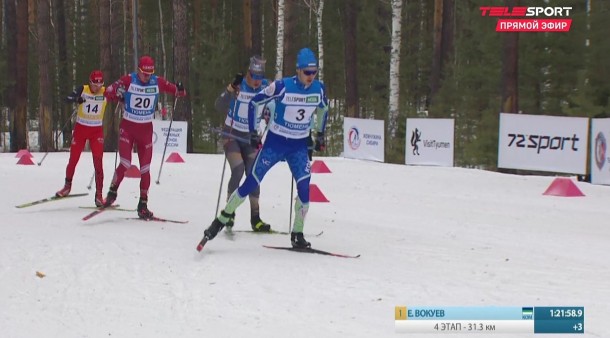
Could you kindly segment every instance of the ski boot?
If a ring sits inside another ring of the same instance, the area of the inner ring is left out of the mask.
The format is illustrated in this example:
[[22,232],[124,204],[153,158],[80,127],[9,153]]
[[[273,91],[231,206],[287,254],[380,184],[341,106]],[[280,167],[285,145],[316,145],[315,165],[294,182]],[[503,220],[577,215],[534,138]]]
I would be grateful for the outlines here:
[[72,180],[67,178],[65,180],[65,184],[63,188],[56,192],[55,196],[58,197],[64,197],[68,196],[71,190],[71,186]]
[[116,200],[117,196],[117,188],[113,185],[111,185],[108,192],[106,199],[103,205],[103,207],[108,207],[112,205]]
[[137,213],[140,219],[149,219],[153,218],[153,214],[147,207],[147,199],[141,198],[140,199],[137,208]]
[[259,215],[255,215],[251,217],[251,222],[252,230],[255,232],[270,232],[271,230],[271,226],[263,221],[261,219]]
[[293,248],[303,249],[310,248],[311,244],[304,239],[304,236],[302,232],[292,232],[291,235],[291,243]]
[[94,200],[96,207],[103,207],[105,203],[105,201],[102,195],[102,193],[101,191],[97,191],[95,195],[95,199]]
[[[204,237],[208,239],[209,240],[213,239],[225,226],[219,219],[217,216],[212,223],[204,232]],[[221,213],[223,217],[230,218],[231,214],[226,213],[223,209]]]

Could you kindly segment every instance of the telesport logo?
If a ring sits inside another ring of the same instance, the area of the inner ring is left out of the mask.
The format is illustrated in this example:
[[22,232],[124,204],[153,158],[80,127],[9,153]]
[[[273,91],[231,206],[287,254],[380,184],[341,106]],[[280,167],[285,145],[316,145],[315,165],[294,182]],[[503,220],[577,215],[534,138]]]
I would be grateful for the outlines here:
[[361,142],[359,132],[357,128],[353,127],[349,130],[348,135],[348,142],[351,149],[356,150],[359,148]]
[[[496,27],[496,32],[569,32],[573,20],[569,18],[572,7],[514,7],[488,6],[486,7],[480,7],[481,16],[494,17],[499,18]],[[526,17],[524,18],[517,18],[515,17]]]

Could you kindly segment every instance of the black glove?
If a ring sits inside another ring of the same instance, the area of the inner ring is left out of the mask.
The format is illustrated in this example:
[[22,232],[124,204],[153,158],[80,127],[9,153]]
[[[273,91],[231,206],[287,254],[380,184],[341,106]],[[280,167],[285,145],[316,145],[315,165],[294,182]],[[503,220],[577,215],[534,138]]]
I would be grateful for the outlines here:
[[81,104],[85,102],[86,101],[85,98],[84,98],[81,96],[79,96],[76,101],[77,101],[78,104]]
[[241,73],[237,73],[234,78],[230,86],[233,90],[236,96],[240,89],[240,84],[242,83],[243,79],[243,74]]
[[177,84],[176,82],[176,92],[175,96],[178,97],[182,97],[186,96],[186,91],[182,82],[178,82]]
[[323,132],[318,132],[316,136],[315,143],[315,148],[314,146],[315,151],[324,151],[326,146],[325,141],[325,136]]
[[253,148],[258,149],[262,146],[261,138],[256,131],[253,132],[251,132],[250,137],[250,143]]
[[307,136],[307,141],[308,157],[311,162],[312,158],[314,147],[314,143],[312,137],[312,135],[311,134],[308,138]]

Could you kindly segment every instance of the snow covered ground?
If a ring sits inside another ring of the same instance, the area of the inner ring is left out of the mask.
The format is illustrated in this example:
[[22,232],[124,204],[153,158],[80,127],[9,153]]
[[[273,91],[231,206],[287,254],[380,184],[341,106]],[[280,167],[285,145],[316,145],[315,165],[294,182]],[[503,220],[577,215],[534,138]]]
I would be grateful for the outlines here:
[[[610,187],[576,183],[587,197],[569,198],[542,196],[553,177],[517,176],[469,169],[403,166],[334,158],[323,158],[333,174],[314,174],[312,181],[322,190],[331,203],[312,203],[306,224],[306,235],[324,231],[321,237],[307,237],[316,248],[361,255],[357,260],[263,249],[262,245],[290,245],[288,236],[239,233],[232,239],[220,233],[200,254],[195,249],[204,229],[214,217],[223,160],[221,155],[184,154],[185,164],[165,163],[160,184],[156,184],[161,154],[154,154],[149,207],[157,216],[190,221],[184,225],[124,219],[137,216],[135,212],[108,211],[86,222],[80,219],[90,211],[78,206],[93,206],[93,194],[17,210],[15,205],[53,195],[62,185],[68,153],[51,153],[41,166],[16,165],[15,153],[0,153],[0,337],[393,337],[395,306],[585,306],[587,337],[610,337],[610,207]],[[277,230],[288,230],[291,178],[285,163],[272,169],[262,183],[261,216]],[[83,153],[74,180],[72,193],[86,192],[92,173],[91,154]],[[119,190],[118,202],[124,208],[136,208],[139,179],[126,178]],[[248,201],[237,210],[236,229],[249,229]],[[113,171],[114,153],[105,154],[105,196]],[[41,160],[43,153],[34,153],[34,162]]]

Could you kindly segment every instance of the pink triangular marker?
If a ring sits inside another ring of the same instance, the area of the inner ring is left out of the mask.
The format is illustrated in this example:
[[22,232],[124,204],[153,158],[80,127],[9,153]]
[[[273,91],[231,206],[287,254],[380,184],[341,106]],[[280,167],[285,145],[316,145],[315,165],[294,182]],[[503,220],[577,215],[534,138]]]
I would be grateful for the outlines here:
[[34,163],[31,158],[31,156],[27,156],[27,154],[20,157],[20,158],[17,163],[17,164],[22,165],[33,165]]
[[329,169],[323,161],[319,160],[315,160],[312,164],[311,169],[311,173],[331,173],[330,169]]
[[320,189],[314,184],[310,184],[310,202],[329,202],[329,201],[324,195]]
[[15,158],[20,158],[26,155],[31,158],[34,156],[26,149],[20,149],[16,154]]
[[137,166],[135,165],[131,165],[129,169],[125,172],[125,177],[132,178],[140,178],[141,176],[141,174]]
[[543,194],[544,195],[558,196],[565,197],[576,197],[585,196],[580,190],[574,183],[571,179],[567,178],[557,178],[553,180],[553,181],[547,189]]
[[185,162],[183,158],[177,152],[173,152],[167,159],[166,162],[171,163],[183,163]]

